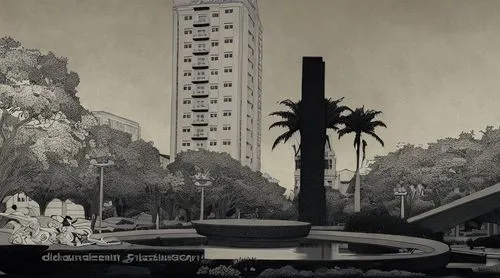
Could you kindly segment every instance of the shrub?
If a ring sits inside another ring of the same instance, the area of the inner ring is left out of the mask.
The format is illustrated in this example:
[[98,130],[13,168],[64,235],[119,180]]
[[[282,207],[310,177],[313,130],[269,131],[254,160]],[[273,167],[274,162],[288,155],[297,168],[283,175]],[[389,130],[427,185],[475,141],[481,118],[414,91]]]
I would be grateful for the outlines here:
[[333,268],[320,268],[313,272],[311,271],[300,271],[295,269],[291,266],[286,266],[279,269],[272,269],[272,268],[262,271],[258,277],[267,277],[271,278],[278,277],[288,277],[286,278],[295,277],[425,277],[426,275],[422,273],[414,273],[405,271],[397,270],[387,271],[373,270],[369,270],[365,272],[363,270],[355,268],[341,268],[337,267]]
[[486,237],[482,237],[475,239],[468,239],[466,243],[471,249],[475,247],[495,248],[499,248],[500,244],[500,235],[494,235]]
[[293,206],[291,206],[283,210],[276,211],[271,214],[267,217],[265,217],[269,219],[284,220],[297,220],[298,218],[298,213],[297,209]]

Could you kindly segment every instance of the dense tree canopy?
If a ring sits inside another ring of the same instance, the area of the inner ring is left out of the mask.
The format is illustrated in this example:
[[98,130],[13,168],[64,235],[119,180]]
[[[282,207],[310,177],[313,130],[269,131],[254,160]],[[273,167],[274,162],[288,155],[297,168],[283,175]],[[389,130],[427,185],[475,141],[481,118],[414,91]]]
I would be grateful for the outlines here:
[[190,203],[191,206],[199,206],[199,193],[194,183],[193,176],[200,170],[209,170],[210,174],[213,179],[213,185],[206,190],[207,198],[207,207],[211,207],[216,216],[224,218],[234,210],[239,209],[242,213],[255,211],[256,208],[259,213],[259,217],[270,217],[274,214],[288,208],[291,204],[284,195],[285,189],[277,184],[269,182],[260,172],[252,171],[248,166],[242,166],[240,162],[230,157],[230,154],[212,152],[204,150],[198,151],[189,151],[183,152],[178,155],[173,163],[169,164],[167,168],[172,172],[181,172],[185,182],[183,186],[186,203]]
[[411,193],[421,187],[421,194],[409,194],[407,198],[407,209],[412,216],[437,206],[442,205],[492,185],[500,181],[500,130],[488,126],[479,139],[475,136],[474,132],[462,133],[456,138],[441,139],[434,143],[430,143],[427,148],[419,147],[408,144],[385,156],[376,157],[369,173],[362,179],[366,187],[362,197],[366,203],[377,203],[384,204],[391,211],[398,211],[399,202],[395,202],[394,188],[403,186]]
[[[20,43],[9,37],[0,38],[0,172],[1,196],[12,193],[29,179],[33,179],[45,169],[49,168],[48,155],[56,155],[58,163],[75,164],[73,157],[80,149],[82,141],[87,134],[86,128],[89,114],[80,104],[76,94],[77,81],[68,81],[76,78],[75,74],[67,72],[67,59],[55,57],[53,53],[46,55],[37,50],[23,48]],[[39,73],[40,79],[38,83],[31,79],[34,73]]]

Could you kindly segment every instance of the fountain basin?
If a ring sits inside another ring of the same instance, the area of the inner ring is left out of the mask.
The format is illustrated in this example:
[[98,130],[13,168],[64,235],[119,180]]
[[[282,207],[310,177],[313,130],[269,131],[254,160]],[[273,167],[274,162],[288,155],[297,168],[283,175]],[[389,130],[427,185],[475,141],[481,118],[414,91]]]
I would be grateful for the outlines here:
[[216,219],[212,220],[207,220],[193,221],[192,224],[197,233],[208,238],[215,238],[257,240],[264,240],[281,239],[285,240],[290,239],[298,239],[307,237],[310,231],[311,227],[310,223],[295,221],[272,220],[250,219]]

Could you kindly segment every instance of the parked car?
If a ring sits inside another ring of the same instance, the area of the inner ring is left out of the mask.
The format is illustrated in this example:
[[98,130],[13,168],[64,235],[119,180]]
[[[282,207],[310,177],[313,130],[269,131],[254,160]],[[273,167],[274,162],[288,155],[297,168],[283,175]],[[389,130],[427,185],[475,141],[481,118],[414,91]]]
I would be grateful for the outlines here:
[[104,219],[100,224],[99,220],[97,220],[95,224],[95,231],[108,232],[124,231],[135,230],[136,226],[135,222],[125,218],[119,217],[112,217]]
[[155,227],[155,222],[154,224],[152,215],[144,213],[142,213],[132,218],[133,220],[137,225],[137,229],[140,230],[150,229]]
[[[155,224],[147,221],[130,218],[118,217],[111,217],[103,220],[101,230],[103,232],[109,232],[126,231],[142,229],[148,229],[154,226]],[[97,220],[95,229],[99,232],[99,223]]]

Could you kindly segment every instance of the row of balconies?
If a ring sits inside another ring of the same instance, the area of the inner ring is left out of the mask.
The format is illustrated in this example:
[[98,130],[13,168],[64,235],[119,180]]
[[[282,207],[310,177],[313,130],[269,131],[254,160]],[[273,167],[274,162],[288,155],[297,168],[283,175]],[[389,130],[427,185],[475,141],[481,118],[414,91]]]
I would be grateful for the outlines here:
[[193,98],[208,97],[209,95],[209,88],[207,83],[203,84],[198,84],[193,88],[192,95]]
[[208,139],[208,127],[206,126],[197,126],[199,127],[194,127],[192,130],[191,138],[194,140],[204,140]]
[[209,109],[209,105],[207,100],[203,99],[199,100],[197,100],[192,103],[192,108],[190,109],[194,112],[207,112]]
[[198,27],[209,26],[210,24],[210,15],[207,13],[204,13],[196,15],[194,20],[193,21],[193,25],[194,27]]
[[210,53],[210,44],[207,42],[203,43],[195,43],[192,51],[193,55],[206,55]]
[[195,69],[205,69],[209,67],[209,58],[207,57],[195,57],[195,58],[192,63],[192,68]]

